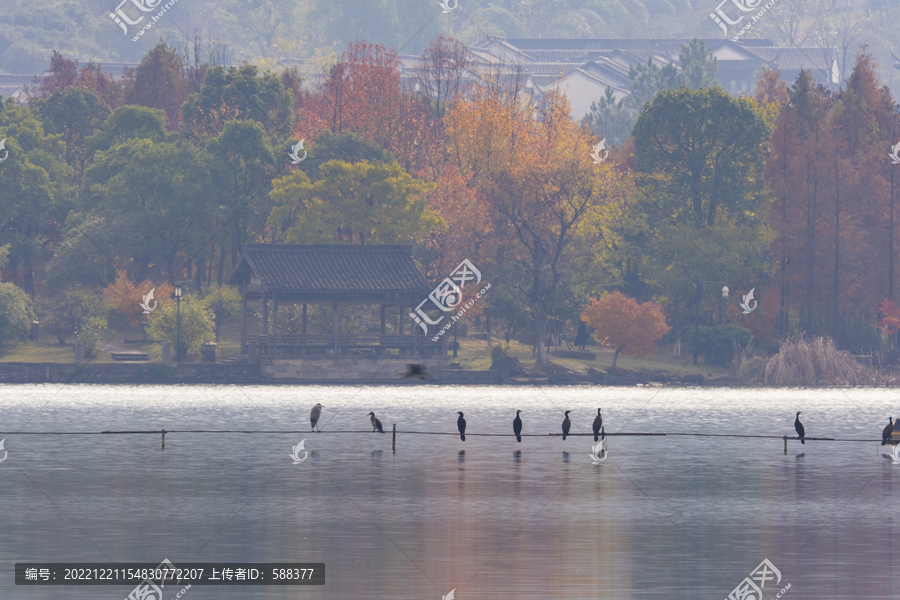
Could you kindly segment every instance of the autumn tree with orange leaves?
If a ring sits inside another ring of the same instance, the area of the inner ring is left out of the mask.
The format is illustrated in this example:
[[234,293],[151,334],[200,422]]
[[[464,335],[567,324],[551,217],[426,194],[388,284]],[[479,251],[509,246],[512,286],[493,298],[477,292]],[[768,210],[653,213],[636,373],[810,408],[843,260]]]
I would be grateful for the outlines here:
[[[103,295],[113,306],[116,311],[129,317],[129,324],[135,328],[141,327],[144,339],[146,339],[146,333],[145,326],[148,319],[140,305],[146,295],[152,290],[154,298],[157,303],[167,301],[174,293],[173,287],[167,282],[156,284],[148,280],[136,284],[131,281],[126,271],[118,270],[115,282],[102,290]],[[156,306],[151,301],[150,306]]]
[[841,338],[861,318],[873,323],[879,298],[892,298],[894,288],[895,230],[897,223],[894,202],[900,191],[893,191],[885,153],[900,130],[900,121],[892,109],[894,103],[889,90],[878,81],[873,57],[864,51],[857,56],[854,68],[842,89],[834,93],[817,84],[811,73],[803,70],[788,90],[789,102],[783,101],[771,138],[771,151],[765,173],[767,186],[775,197],[765,221],[778,235],[771,246],[777,265],[781,296],[779,330],[788,331],[789,314],[808,334],[830,334],[842,348],[850,348],[852,335]]
[[645,356],[655,350],[655,342],[671,329],[666,323],[661,307],[653,301],[640,303],[617,291],[602,295],[599,299],[591,298],[590,303],[581,316],[588,326],[593,327],[595,339],[602,344],[616,347],[611,368],[615,369],[619,354],[638,356]]
[[295,132],[298,138],[315,139],[320,132],[327,129],[335,134],[350,131],[377,143],[394,154],[401,165],[410,173],[417,173],[426,166],[429,153],[439,148],[437,132],[430,122],[434,117],[425,103],[401,82],[399,54],[392,50],[380,45],[360,41],[351,43],[314,91],[307,96]]
[[510,271],[523,274],[506,278],[503,283],[517,287],[521,297],[526,298],[533,315],[536,362],[540,367],[549,363],[545,342],[549,316],[559,317],[557,310],[573,295],[565,284],[577,254],[585,250],[573,245],[578,229],[590,218],[624,192],[611,167],[593,165],[589,150],[596,142],[591,133],[571,121],[567,99],[562,96],[548,93],[540,107],[528,105],[517,92],[488,85],[477,88],[468,98],[458,100],[446,118],[451,157],[459,171],[471,179],[469,185],[481,194],[490,208],[487,215],[494,221],[494,229],[502,241],[496,251],[498,263],[509,265]]

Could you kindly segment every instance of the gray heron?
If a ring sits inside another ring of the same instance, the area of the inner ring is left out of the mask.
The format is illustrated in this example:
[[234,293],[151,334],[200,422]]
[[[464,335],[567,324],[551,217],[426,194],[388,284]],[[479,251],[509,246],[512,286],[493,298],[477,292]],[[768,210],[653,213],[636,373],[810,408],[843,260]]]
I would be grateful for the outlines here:
[[322,408],[325,408],[318,402],[312,409],[310,413],[310,420],[313,431],[317,431],[317,424],[320,418]]

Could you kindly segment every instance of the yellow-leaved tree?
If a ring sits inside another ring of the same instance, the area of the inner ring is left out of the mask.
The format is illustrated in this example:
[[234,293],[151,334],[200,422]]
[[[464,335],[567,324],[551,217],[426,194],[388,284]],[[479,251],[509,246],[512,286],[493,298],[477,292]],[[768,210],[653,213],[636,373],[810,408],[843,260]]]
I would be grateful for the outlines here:
[[590,304],[580,316],[593,329],[595,339],[602,344],[616,347],[611,369],[615,369],[619,354],[638,356],[645,356],[655,349],[655,342],[671,329],[666,323],[661,307],[653,301],[641,303],[617,291],[602,295],[599,299],[591,298]]
[[467,98],[457,100],[445,118],[449,151],[454,165],[467,180],[469,186],[480,194],[489,210],[484,211],[484,218],[493,220],[491,229],[502,242],[497,244],[498,264],[510,265],[510,270],[503,279],[526,302],[533,316],[536,364],[540,366],[550,363],[545,344],[549,316],[560,309],[561,298],[569,297],[573,291],[565,287],[565,274],[576,269],[594,249],[576,246],[580,230],[593,219],[599,218],[630,191],[626,180],[609,165],[595,165],[591,157],[591,149],[595,143],[594,135],[571,120],[568,102],[561,94],[548,94],[540,106],[530,104],[523,90],[495,85],[484,85],[473,90]]

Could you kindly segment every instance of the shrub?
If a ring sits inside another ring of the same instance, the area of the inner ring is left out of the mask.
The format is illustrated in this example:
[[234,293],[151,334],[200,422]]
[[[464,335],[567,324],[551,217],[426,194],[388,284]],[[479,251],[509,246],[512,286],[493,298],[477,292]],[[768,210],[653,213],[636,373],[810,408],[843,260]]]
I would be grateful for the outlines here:
[[509,344],[502,346],[499,344],[493,346],[491,354],[492,362],[500,360],[507,355],[509,348]]
[[[181,351],[184,355],[191,351],[199,351],[201,344],[212,336],[214,327],[212,319],[204,303],[192,296],[182,297],[180,310],[181,316],[180,335]],[[177,320],[178,307],[177,303],[169,303],[153,311],[149,316],[147,330],[154,339],[160,341],[168,341],[177,352],[178,329]]]
[[699,341],[700,347],[699,354],[704,357],[705,364],[725,366],[732,364],[737,356],[736,353],[746,348],[752,337],[750,330],[733,324],[724,327],[708,326],[700,326],[699,331]]
[[28,295],[14,284],[10,283],[0,283],[0,345],[11,344],[27,339],[30,332],[30,323],[35,317],[31,301]]
[[99,317],[105,321],[105,316],[109,311],[109,305],[95,292],[76,287],[72,287],[48,300],[42,308],[48,315],[44,320],[46,324],[47,331],[56,336],[60,344],[64,344],[67,338],[88,327],[91,319]]
[[76,337],[83,345],[86,358],[92,358],[95,354],[104,338],[107,331],[107,320],[102,317],[92,317],[86,321],[80,330],[76,332]]
[[230,320],[240,316],[242,304],[239,291],[233,287],[217,287],[209,289],[204,299],[204,302],[209,311],[210,315],[213,320],[215,332],[215,341],[219,342],[219,330],[222,325]]

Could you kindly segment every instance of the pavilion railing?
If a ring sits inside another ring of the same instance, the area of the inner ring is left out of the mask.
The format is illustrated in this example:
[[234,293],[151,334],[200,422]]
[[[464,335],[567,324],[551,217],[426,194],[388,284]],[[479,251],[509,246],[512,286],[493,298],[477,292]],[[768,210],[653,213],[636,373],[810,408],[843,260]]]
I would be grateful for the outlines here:
[[[277,334],[277,349],[294,349],[298,350],[317,349],[333,349],[336,345],[339,350],[362,349],[387,349],[412,350],[416,348],[433,352],[441,344],[419,337],[418,341],[411,335],[387,334],[365,334],[349,335],[345,334],[336,336],[325,334]],[[275,347],[275,337],[271,334],[247,334],[247,345],[256,345],[262,354],[269,353],[268,349]]]

